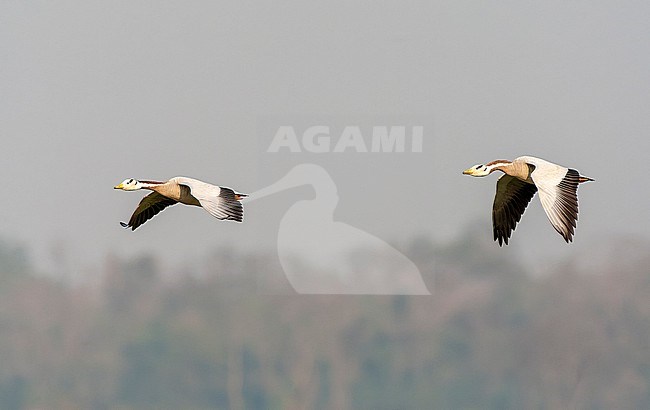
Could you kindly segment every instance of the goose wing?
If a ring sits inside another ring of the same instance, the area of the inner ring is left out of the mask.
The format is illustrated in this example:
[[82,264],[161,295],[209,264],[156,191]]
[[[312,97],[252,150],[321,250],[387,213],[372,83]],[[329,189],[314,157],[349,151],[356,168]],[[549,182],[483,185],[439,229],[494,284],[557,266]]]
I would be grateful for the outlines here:
[[554,167],[547,169],[537,166],[530,176],[540,192],[540,200],[549,220],[557,232],[564,238],[567,243],[572,241],[572,239],[578,217],[578,210],[577,189],[580,179],[580,175],[576,170],[566,168],[552,164]]
[[140,202],[138,206],[132,215],[128,223],[120,222],[121,225],[125,228],[130,228],[134,230],[151,218],[167,207],[176,204],[177,201],[166,197],[156,192],[152,192],[152,193],[144,197]]
[[230,220],[242,222],[243,218],[243,208],[240,199],[246,195],[237,193],[231,189],[226,187],[220,187],[197,180],[183,177],[174,178],[179,185],[183,185],[188,187],[192,196],[198,200],[202,208],[218,219],[223,220]]
[[494,239],[498,241],[501,247],[503,242],[507,245],[512,232],[515,228],[530,201],[537,190],[536,186],[520,180],[505,173],[498,179],[492,214]]

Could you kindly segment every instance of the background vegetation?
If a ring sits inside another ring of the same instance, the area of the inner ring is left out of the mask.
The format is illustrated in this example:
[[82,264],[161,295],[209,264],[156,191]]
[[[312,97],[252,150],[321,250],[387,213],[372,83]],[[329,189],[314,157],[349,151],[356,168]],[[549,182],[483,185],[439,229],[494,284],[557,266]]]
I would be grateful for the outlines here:
[[106,257],[99,283],[73,284],[33,271],[26,250],[6,240],[0,246],[0,409],[56,408],[69,409],[348,408],[368,409],[411,408],[591,408],[650,408],[650,257],[648,244],[640,240],[616,240],[594,252],[592,264],[575,255],[540,277],[532,277],[523,266],[505,258],[498,247],[482,245],[470,231],[457,242],[439,245],[419,237],[404,250],[420,267],[433,296],[309,296],[292,294],[281,272],[274,271],[273,255],[251,255],[223,249],[206,256],[204,271],[165,275],[153,255],[125,260],[115,256]]

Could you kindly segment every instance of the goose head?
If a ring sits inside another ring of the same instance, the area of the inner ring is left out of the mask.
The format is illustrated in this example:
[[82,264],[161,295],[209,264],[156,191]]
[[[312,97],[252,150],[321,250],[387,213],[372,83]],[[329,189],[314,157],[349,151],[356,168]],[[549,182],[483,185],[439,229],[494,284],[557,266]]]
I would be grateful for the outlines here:
[[483,164],[477,164],[463,171],[463,174],[472,176],[477,177],[481,177],[489,175],[492,170],[487,166]]
[[135,179],[131,178],[125,180],[118,185],[113,188],[115,189],[119,189],[123,190],[128,191],[138,190],[143,188],[143,186],[141,182]]

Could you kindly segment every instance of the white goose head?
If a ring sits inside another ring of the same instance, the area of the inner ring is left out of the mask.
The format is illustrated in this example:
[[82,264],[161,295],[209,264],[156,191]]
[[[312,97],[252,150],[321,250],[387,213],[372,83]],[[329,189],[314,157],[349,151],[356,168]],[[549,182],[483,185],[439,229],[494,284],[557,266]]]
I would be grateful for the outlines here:
[[143,184],[139,181],[135,179],[131,178],[125,180],[118,185],[113,188],[116,189],[121,189],[127,191],[131,191],[138,190],[143,188]]
[[510,165],[512,161],[502,160],[497,160],[484,164],[478,164],[471,167],[463,171],[463,174],[472,176],[477,177],[483,177],[488,175],[500,167]]
[[489,173],[488,168],[483,164],[477,164],[463,171],[463,174],[467,175],[476,176],[474,177],[487,176]]

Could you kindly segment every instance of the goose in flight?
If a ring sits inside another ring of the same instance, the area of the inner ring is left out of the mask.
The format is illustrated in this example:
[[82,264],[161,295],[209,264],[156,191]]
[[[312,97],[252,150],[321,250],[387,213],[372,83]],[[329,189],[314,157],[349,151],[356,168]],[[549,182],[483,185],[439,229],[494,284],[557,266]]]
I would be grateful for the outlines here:
[[497,160],[484,164],[475,165],[465,170],[463,174],[478,177],[486,176],[494,171],[498,170],[504,173],[498,180],[492,213],[494,239],[501,247],[503,242],[507,245],[512,232],[515,228],[532,197],[538,190],[542,206],[550,222],[558,233],[564,238],[567,243],[571,242],[578,217],[577,186],[593,179],[580,175],[578,171],[555,164],[536,157],[522,156],[513,161],[503,160]]
[[248,195],[238,193],[227,187],[220,187],[187,177],[175,177],[165,182],[149,181],[141,181],[131,178],[125,180],[113,188],[128,191],[146,189],[154,191],[142,199],[132,215],[128,223],[120,222],[123,227],[134,230],[167,207],[180,202],[187,205],[200,206],[213,216],[221,220],[232,220],[240,223],[243,218],[243,209],[240,200]]

